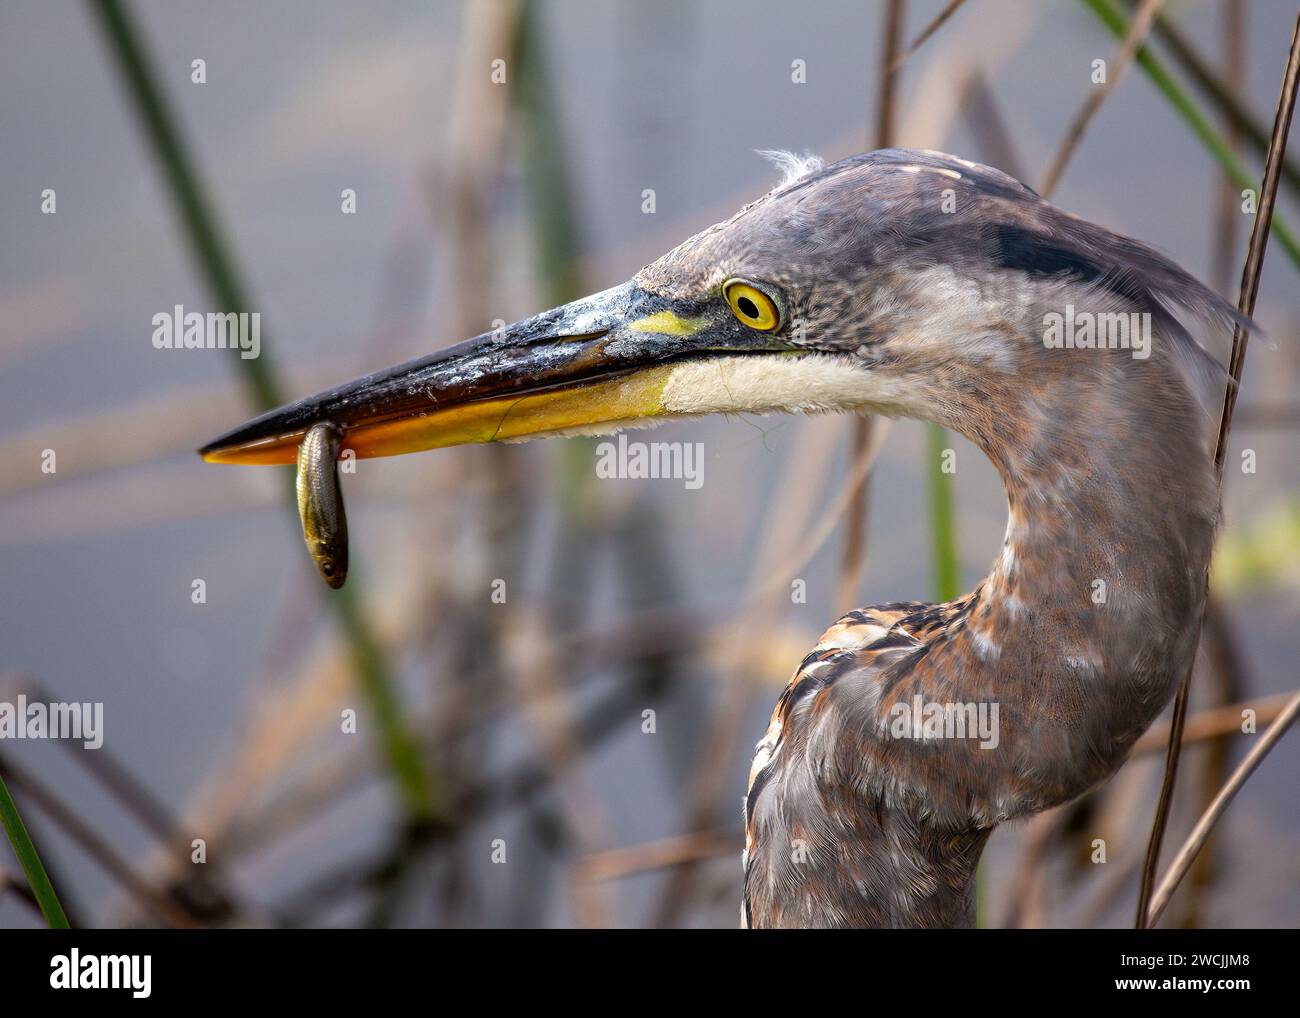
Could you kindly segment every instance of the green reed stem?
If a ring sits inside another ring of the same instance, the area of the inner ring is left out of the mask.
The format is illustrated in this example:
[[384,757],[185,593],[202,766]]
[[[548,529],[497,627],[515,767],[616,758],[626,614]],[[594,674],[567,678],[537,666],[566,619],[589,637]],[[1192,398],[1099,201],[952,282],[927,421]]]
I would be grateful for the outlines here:
[[70,925],[62,906],[31,838],[4,781],[0,777],[0,820],[49,929],[69,929]]
[[[250,304],[237,264],[224,239],[206,191],[181,136],[140,33],[124,5],[117,0],[88,0],[169,188],[192,253],[216,303],[225,311],[247,311]],[[361,685],[379,729],[379,741],[409,823],[419,825],[436,815],[442,802],[436,780],[424,767],[416,739],[405,723],[397,688],[392,680],[383,649],[367,619],[355,577],[346,592],[338,591],[328,598],[348,642]],[[284,402],[264,338],[259,358],[236,358],[252,404],[265,411]]]
[[[1260,184],[1250,173],[1224,138],[1218,133],[1187,91],[1182,88],[1150,48],[1144,45],[1134,59],[1157,89],[1174,108],[1226,173],[1238,187],[1260,193]],[[1117,38],[1123,39],[1128,27],[1124,14],[1114,0],[1082,0]],[[1274,215],[1270,230],[1296,267],[1300,269],[1300,245],[1282,218]]]

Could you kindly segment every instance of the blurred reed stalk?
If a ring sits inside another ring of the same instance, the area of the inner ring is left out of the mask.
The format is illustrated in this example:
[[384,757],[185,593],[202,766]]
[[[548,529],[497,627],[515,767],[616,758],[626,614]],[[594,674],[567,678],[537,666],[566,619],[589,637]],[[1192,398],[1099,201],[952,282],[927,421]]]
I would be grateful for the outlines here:
[[1129,68],[1138,49],[1143,46],[1164,0],[1143,0],[1118,49],[1110,59],[1105,81],[1100,88],[1094,87],[1088,92],[1087,97],[1067,129],[1065,136],[1038,189],[1043,198],[1050,198],[1060,180],[1066,166],[1091,121],[1101,106],[1120,83]]
[[[1243,314],[1251,316],[1255,308],[1279,180],[1300,79],[1300,15],[1294,27],[1266,161],[1260,201],[1243,270],[1238,307]],[[1163,837],[1172,803],[1195,659],[1194,654],[1175,696],[1165,772],[1153,822],[1139,893],[1136,927],[1143,930],[1156,921],[1185,870],[1172,872],[1161,887],[1161,900],[1153,901],[1153,888]],[[1250,335],[1239,325],[1234,328],[1229,370],[1232,379],[1225,392],[1214,459],[1218,488],[1222,489],[1223,473],[1233,415],[1243,373]],[[1208,837],[1210,826],[1235,792],[1234,781],[1244,782],[1253,768],[1241,766],[1202,819],[1204,837]],[[1285,727],[1281,717],[1246,759],[1256,764]],[[1199,640],[1209,602],[1210,566],[1207,562],[1205,580],[1206,602],[1194,642]],[[1193,857],[1198,846],[1185,848],[1175,864],[1190,863],[1189,848]],[[1203,832],[1200,824],[1193,836]]]
[[[251,306],[244,283],[211,210],[211,204],[164,96],[153,62],[132,17],[118,0],[87,0],[171,193],[197,265],[217,305],[224,311],[246,311]],[[405,725],[401,704],[380,645],[366,619],[356,578],[348,587],[332,593],[328,598],[350,647],[356,673],[378,727],[380,743],[390,769],[399,803],[411,828],[425,827],[442,809],[442,789],[425,768],[415,740]],[[265,341],[259,358],[237,358],[252,403],[259,410],[268,410],[284,401],[269,355],[271,344]],[[287,478],[286,490],[292,498],[292,478]]]
[[130,862],[115,850],[83,817],[80,811],[62,801],[56,793],[34,774],[14,764],[12,760],[0,756],[0,779],[7,779],[68,835],[73,842],[111,874],[139,904],[174,928],[192,928],[200,925],[187,904],[182,904],[138,874]]
[[0,776],[0,819],[10,843],[27,879],[28,885],[49,928],[68,929],[70,924],[38,853],[4,780]]
[[[456,476],[450,487],[460,492],[473,510],[455,515],[461,548],[455,569],[446,570],[450,605],[426,639],[447,644],[446,659],[430,679],[443,700],[429,727],[441,772],[453,794],[458,830],[441,845],[437,897],[443,923],[465,926],[476,890],[473,879],[475,850],[463,822],[460,794],[480,770],[489,740],[455,739],[480,700],[495,696],[502,684],[502,648],[509,629],[508,605],[494,605],[488,595],[495,579],[514,576],[524,531],[520,524],[521,478],[519,450],[498,443],[479,448],[454,450],[448,457]],[[507,319],[496,266],[494,206],[507,157],[511,92],[518,87],[518,68],[510,58],[506,81],[494,81],[488,70],[496,59],[513,57],[520,28],[520,3],[468,4],[456,44],[457,64],[442,157],[435,166],[432,206],[436,218],[434,234],[441,247],[449,276],[447,311],[437,315],[454,340],[486,331],[495,318]],[[529,853],[518,853],[511,872],[527,869]]]
[[[944,470],[945,453],[950,446],[950,439],[945,429],[935,423],[925,423],[926,454],[932,566],[935,592],[939,601],[949,601],[959,596],[961,581],[956,532],[953,475]],[[905,17],[905,0],[891,0],[885,10],[877,116],[876,148],[887,148],[895,143],[895,125],[897,118],[897,73],[906,58],[917,51],[947,20],[959,7],[960,3],[950,3],[921,31],[903,56],[899,54]],[[869,432],[865,436],[859,433],[857,445],[864,445],[869,439]]]
[[[1209,689],[1213,707],[1239,700],[1247,686],[1243,657],[1239,649],[1233,627],[1220,597],[1210,590],[1205,613]],[[1211,284],[1218,293],[1229,293],[1236,256],[1238,225],[1241,216],[1239,200],[1230,178],[1220,169],[1214,182],[1215,214],[1214,236],[1211,253]],[[1243,92],[1246,52],[1244,0],[1220,0],[1223,35],[1223,79],[1231,95]],[[1194,864],[1177,925],[1189,929],[1203,925],[1203,910],[1216,875],[1214,850],[1218,839],[1210,838]],[[1202,813],[1213,805],[1215,794],[1230,776],[1231,732],[1209,741],[1200,756],[1198,778]],[[1243,139],[1242,126],[1225,113],[1223,128],[1226,143],[1240,157]],[[1289,168],[1285,159],[1281,162],[1284,182]]]
[[1262,762],[1263,758],[1280,740],[1300,714],[1300,692],[1292,695],[1281,715],[1258,740],[1200,818],[1170,866],[1158,889],[1150,895],[1149,911],[1142,917],[1142,928],[1148,928],[1158,922],[1179,884],[1208,840],[1214,825],[1222,815],[1231,801]]
[[[1184,88],[1177,82],[1148,45],[1137,50],[1136,61],[1154,85],[1239,188],[1252,190],[1259,194],[1259,185],[1224,138],[1220,135]],[[1123,39],[1129,28],[1123,13],[1114,0],[1082,0],[1117,38]],[[1271,230],[1295,266],[1300,269],[1300,245],[1282,218],[1276,215],[1271,222]]]
[[952,0],[920,31],[902,54],[896,54],[888,65],[888,74],[892,75],[936,32],[953,16],[966,0]]
[[[877,118],[874,149],[889,148],[893,143],[896,115],[896,73],[906,12],[905,0],[889,0],[885,10],[880,57],[880,72],[877,97]],[[833,610],[837,615],[856,607],[857,592],[864,569],[867,542],[870,478],[868,473],[856,487],[845,520],[845,530],[839,584]],[[852,422],[851,448],[853,457],[861,456],[872,443],[873,416],[863,414]],[[925,39],[920,37],[914,45],[919,46]]]
[[[550,77],[537,3],[522,3],[515,55],[519,85],[515,99],[522,132],[522,155],[535,264],[544,306],[557,306],[582,296],[587,289],[579,267],[579,242],[563,123]],[[559,839],[572,841],[570,851],[579,858],[609,839],[609,823],[602,803],[580,766],[586,759],[575,699],[571,696],[569,662],[553,654],[530,655],[513,663],[524,715],[534,729],[540,760],[557,792],[561,815],[542,816],[549,807],[538,803],[526,811],[532,829],[547,827],[563,832]],[[590,610],[593,517],[599,512],[591,464],[595,439],[571,438],[546,451],[559,464],[548,492],[557,515],[558,532],[549,564],[548,595],[542,613],[518,620],[522,632],[532,631],[540,645],[569,630]],[[570,865],[567,883],[578,923],[589,928],[615,925],[609,896],[575,879]]]
[[[1160,13],[1156,18],[1154,34],[1165,46],[1178,64],[1224,119],[1230,131],[1243,135],[1255,152],[1262,156],[1266,154],[1270,135],[1266,127],[1247,107],[1241,96],[1243,92],[1242,83],[1233,73],[1229,62],[1222,76],[1216,74],[1209,64],[1170,19],[1168,13]],[[1282,163],[1282,180],[1294,196],[1300,195],[1300,169],[1292,159],[1284,159]],[[1225,47],[1232,48],[1234,31],[1235,9],[1245,10],[1245,0],[1228,0],[1226,23],[1224,27]],[[1138,0],[1125,0],[1131,8]]]

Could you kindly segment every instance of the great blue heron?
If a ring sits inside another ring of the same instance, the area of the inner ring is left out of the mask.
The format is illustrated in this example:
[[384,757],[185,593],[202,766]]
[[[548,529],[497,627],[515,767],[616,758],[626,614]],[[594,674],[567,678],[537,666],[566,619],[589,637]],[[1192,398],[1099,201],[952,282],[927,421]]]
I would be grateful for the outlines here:
[[[1056,209],[1027,187],[997,170],[940,153],[889,149],[801,171],[727,221],[710,227],[609,290],[265,414],[200,450],[213,463],[291,463],[302,444],[309,480],[303,522],[310,538],[315,503],[337,501],[337,489],[316,465],[349,448],[363,458],[458,444],[593,433],[704,414],[843,411],[923,418],[960,433],[984,450],[1005,482],[1010,514],[1003,549],[989,574],[968,595],[943,604],[893,603],[850,612],[831,627],[794,673],[758,746],[746,798],[743,920],[751,926],[961,926],[973,923],[973,876],[986,839],[997,824],[1068,801],[1109,776],[1169,699],[1192,654],[1218,509],[1205,394],[1226,376],[1174,315],[1175,309],[1220,324],[1251,324],[1225,302],[1153,249]],[[997,732],[972,731],[991,706]]]

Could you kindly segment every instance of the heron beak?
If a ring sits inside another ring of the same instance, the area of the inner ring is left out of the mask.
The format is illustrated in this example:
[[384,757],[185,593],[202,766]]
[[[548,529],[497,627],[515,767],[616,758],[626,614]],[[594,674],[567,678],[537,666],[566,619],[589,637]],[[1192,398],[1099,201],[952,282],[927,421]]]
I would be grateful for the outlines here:
[[689,302],[667,299],[630,282],[387,370],[378,372],[266,413],[198,450],[208,462],[244,464],[291,464],[307,431],[327,421],[341,432],[341,450],[352,450],[358,458],[396,455],[441,447],[603,429],[664,414],[661,396],[673,367],[688,358],[771,349],[711,301]]

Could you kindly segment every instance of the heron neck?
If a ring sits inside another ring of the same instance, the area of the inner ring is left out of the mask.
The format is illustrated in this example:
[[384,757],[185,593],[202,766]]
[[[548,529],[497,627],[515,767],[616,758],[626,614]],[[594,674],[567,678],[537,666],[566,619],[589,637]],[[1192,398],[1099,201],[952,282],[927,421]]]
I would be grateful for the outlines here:
[[[946,704],[998,706],[994,749],[969,741],[943,744],[941,771],[926,770],[923,757],[899,766],[898,782],[926,788],[926,825],[885,821],[890,830],[916,830],[915,859],[943,879],[931,880],[906,910],[916,924],[973,924],[973,875],[988,832],[999,823],[1067,802],[1111,775],[1121,765],[1133,743],[1165,706],[1192,657],[1218,501],[1199,410],[1177,380],[1145,371],[1093,383],[1086,379],[1005,394],[1000,421],[967,432],[993,460],[1005,484],[1010,513],[1003,548],[988,575],[969,596],[943,608],[948,621],[913,674],[917,681],[907,694]],[[879,888],[881,901],[892,900],[889,886]],[[902,801],[893,809],[909,813],[913,807]]]
[[1192,653],[1217,511],[1217,494],[1206,439],[1206,418],[1170,365],[1153,358],[1148,362],[1100,363],[1091,372],[1054,376],[1002,395],[1000,419],[970,432],[1002,474],[1010,512],[1003,547],[953,640],[973,664],[962,676],[971,699],[998,697],[1002,702],[1001,723],[1017,766],[1005,775],[1021,792],[990,788],[989,818],[1000,818],[1069,799],[1116,770],[1131,744],[1166,704]]
[[[941,605],[894,603],[851,612],[827,632],[788,686],[760,748],[746,809],[746,918],[752,925],[967,926],[974,924],[974,873],[988,835],[999,823],[1069,801],[1111,774],[1166,702],[1192,655],[1218,499],[1199,410],[1176,375],[1153,359],[1132,371],[1073,364],[1018,371],[1003,385],[983,379],[942,396],[926,394],[925,415],[959,431],[982,448],[1002,474],[1010,515],[1004,546],[990,573],[969,595]],[[938,706],[940,715],[965,718],[961,731],[915,727]]]

